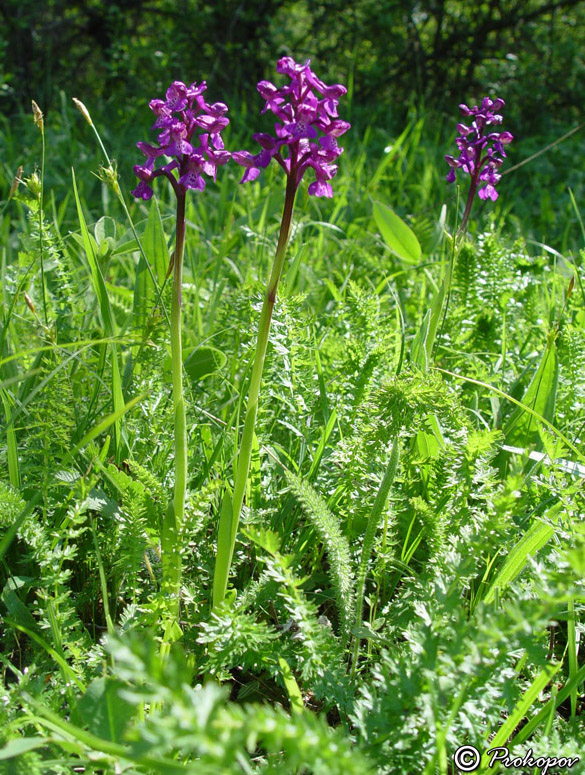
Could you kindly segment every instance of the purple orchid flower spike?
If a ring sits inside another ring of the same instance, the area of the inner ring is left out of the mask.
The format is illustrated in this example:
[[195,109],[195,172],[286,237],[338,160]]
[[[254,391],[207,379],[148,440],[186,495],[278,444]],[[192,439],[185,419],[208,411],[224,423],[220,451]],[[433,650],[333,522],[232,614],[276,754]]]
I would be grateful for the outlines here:
[[232,497],[227,496],[221,511],[219,534],[230,536],[226,551],[217,551],[213,590],[213,609],[222,604],[225,597],[240,517],[246,493],[260,392],[273,311],[276,302],[278,285],[283,268],[290,233],[296,193],[306,170],[312,167],[316,179],[308,187],[309,196],[332,197],[333,190],[330,182],[337,173],[336,160],[344,150],[338,146],[337,139],[350,128],[349,123],[340,119],[337,111],[338,101],[347,91],[343,85],[326,86],[310,69],[308,61],[301,65],[288,56],[277,62],[277,72],[288,77],[289,83],[279,89],[269,81],[258,82],[258,91],[266,103],[263,112],[271,111],[277,118],[274,134],[260,133],[253,136],[262,149],[255,155],[247,151],[233,152],[232,159],[245,168],[241,183],[256,179],[274,157],[286,174],[286,191],[276,251],[268,280],[258,327],[258,336],[250,380],[246,412],[238,456]]
[[445,158],[451,169],[446,177],[447,182],[452,183],[456,181],[456,170],[459,169],[472,177],[467,201],[459,233],[465,231],[476,192],[480,199],[496,201],[498,197],[496,186],[501,178],[499,170],[506,156],[505,147],[514,140],[510,132],[489,131],[487,128],[492,125],[500,125],[502,121],[501,111],[505,104],[504,99],[484,97],[480,106],[469,107],[463,103],[459,107],[462,115],[470,120],[470,125],[461,122],[457,126],[458,134],[456,144],[460,152],[458,158],[447,154]]
[[277,117],[274,135],[263,133],[255,134],[254,138],[263,149],[255,155],[247,151],[233,152],[232,159],[245,168],[241,183],[256,179],[273,157],[285,171],[292,190],[296,191],[307,169],[313,168],[316,180],[309,185],[308,194],[316,196],[333,197],[333,191],[330,181],[337,173],[337,165],[333,163],[344,150],[337,145],[337,139],[351,127],[348,122],[339,119],[337,109],[339,98],[348,92],[346,88],[339,84],[327,86],[311,71],[309,59],[303,64],[297,64],[290,56],[278,60],[277,72],[290,78],[290,83],[280,88],[268,81],[259,81],[257,89],[266,103],[262,113],[270,111]]
[[[155,178],[164,175],[169,179],[178,197],[183,196],[188,189],[203,190],[206,184],[203,174],[215,180],[217,167],[228,162],[231,155],[225,148],[220,133],[230,123],[226,115],[228,108],[222,103],[207,104],[202,96],[207,88],[205,82],[188,86],[179,81],[174,81],[167,90],[165,100],[153,99],[149,106],[157,118],[152,128],[159,130],[158,147],[141,141],[137,145],[146,158],[143,163],[134,167],[134,171],[140,182],[132,192],[135,197],[148,200],[152,197],[153,191],[150,185]],[[170,157],[170,161],[156,168],[156,160],[163,156]]]
[[[167,90],[165,100],[153,99],[149,106],[157,118],[152,128],[158,131],[158,145],[142,142],[137,144],[145,158],[144,163],[134,166],[134,171],[139,180],[138,185],[132,192],[135,197],[148,201],[153,196],[152,183],[156,177],[165,176],[171,184],[176,196],[176,216],[175,249],[170,259],[167,277],[172,272],[170,331],[172,384],[174,427],[174,469],[175,477],[172,501],[164,517],[161,535],[162,587],[167,603],[165,614],[165,633],[171,621],[178,627],[182,565],[181,555],[178,549],[180,531],[184,521],[186,492],[188,477],[187,428],[183,378],[182,320],[182,279],[186,224],[186,195],[189,188],[201,192],[206,186],[205,176],[215,180],[218,166],[227,163],[231,155],[224,148],[221,132],[230,123],[225,115],[229,109],[222,103],[208,104],[203,97],[206,87],[205,82],[188,86],[179,81],[174,81]],[[164,163],[157,165],[164,156]]]

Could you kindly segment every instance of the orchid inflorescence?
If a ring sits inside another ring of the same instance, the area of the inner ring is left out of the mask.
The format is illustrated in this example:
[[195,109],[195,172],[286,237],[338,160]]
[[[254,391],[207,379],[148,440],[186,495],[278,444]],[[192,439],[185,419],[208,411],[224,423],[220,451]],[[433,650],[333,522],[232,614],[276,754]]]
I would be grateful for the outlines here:
[[[267,80],[259,81],[257,89],[266,103],[263,113],[270,110],[277,118],[274,135],[259,132],[253,136],[263,149],[255,156],[246,150],[232,153],[233,160],[247,169],[240,182],[253,181],[274,157],[297,189],[306,170],[310,167],[314,168],[316,180],[309,185],[308,195],[330,197],[334,194],[329,181],[337,174],[337,165],[332,164],[344,150],[337,145],[337,139],[351,127],[349,123],[339,118],[337,108],[340,97],[347,93],[347,88],[340,84],[327,86],[311,71],[309,59],[303,64],[298,64],[290,57],[282,57],[277,64],[277,72],[290,77],[290,83],[279,88]],[[288,149],[287,154],[283,155],[284,149]]]
[[[331,197],[333,192],[330,180],[337,174],[337,165],[333,163],[343,151],[336,140],[350,128],[350,124],[339,118],[337,108],[340,97],[348,92],[342,84],[326,85],[310,70],[310,60],[298,65],[290,56],[278,60],[277,72],[290,77],[290,84],[278,88],[267,80],[259,81],[257,89],[266,102],[263,113],[269,110],[280,120],[275,123],[275,134],[258,133],[253,136],[263,148],[256,156],[247,151],[238,151],[231,154],[225,150],[220,133],[230,121],[225,116],[228,109],[224,103],[207,104],[202,96],[206,88],[205,82],[188,86],[179,81],[173,82],[167,91],[165,100],[155,99],[149,103],[157,118],[152,129],[159,129],[158,146],[143,142],[137,144],[147,160],[133,169],[140,181],[132,194],[147,201],[154,194],[150,185],[155,178],[164,175],[170,180],[176,192],[189,189],[203,190],[205,183],[202,172],[215,179],[217,166],[224,164],[231,158],[246,169],[241,182],[254,180],[273,158],[282,166],[296,191],[308,167],[314,168],[316,179],[309,186],[309,195]],[[165,156],[172,160],[155,169],[156,160]],[[178,178],[172,173],[178,169]]]
[[[202,97],[207,87],[205,81],[198,85],[194,83],[188,87],[180,81],[174,81],[167,90],[165,100],[153,99],[149,105],[157,118],[152,128],[162,130],[158,136],[159,147],[143,142],[136,143],[147,159],[142,165],[135,165],[134,171],[140,181],[132,195],[148,201],[154,194],[150,185],[154,178],[164,175],[170,180],[176,193],[183,193],[188,189],[204,190],[205,182],[202,173],[216,180],[217,166],[227,163],[231,155],[225,148],[220,132],[230,123],[226,115],[228,106],[220,102],[209,104]],[[171,157],[171,161],[155,170],[156,160],[162,156]],[[178,170],[178,180],[173,173],[174,169]]]
[[[499,197],[495,188],[501,177],[498,171],[506,155],[504,147],[514,140],[510,132],[485,131],[488,126],[502,124],[501,110],[506,103],[500,98],[492,99],[486,97],[482,99],[481,107],[475,106],[471,108],[464,104],[459,105],[462,115],[471,119],[471,126],[461,123],[456,126],[459,134],[455,142],[460,151],[458,158],[448,155],[444,157],[451,168],[446,178],[451,183],[456,181],[456,169],[460,169],[471,176],[470,198],[474,197],[476,190],[479,197],[484,200],[489,198],[494,201]],[[477,190],[479,181],[486,183]]]

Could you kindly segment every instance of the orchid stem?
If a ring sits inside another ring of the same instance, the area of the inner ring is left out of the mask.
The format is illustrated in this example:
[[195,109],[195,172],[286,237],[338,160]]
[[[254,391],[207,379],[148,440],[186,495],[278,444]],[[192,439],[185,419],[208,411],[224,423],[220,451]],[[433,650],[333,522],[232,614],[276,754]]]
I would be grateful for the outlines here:
[[278,285],[282,271],[288,243],[297,187],[295,169],[287,177],[285,201],[277,247],[268,282],[261,313],[258,330],[257,342],[248,394],[247,406],[237,464],[232,502],[230,539],[227,560],[218,553],[215,569],[213,604],[214,609],[224,601],[230,568],[232,562],[239,522],[247,485],[258,407],[260,390],[271,323]]
[[176,240],[174,257],[171,307],[171,352],[174,429],[174,458],[175,478],[173,499],[170,503],[164,519],[162,539],[163,590],[169,599],[169,612],[174,620],[178,621],[181,578],[181,555],[179,538],[184,519],[187,478],[187,438],[186,417],[183,384],[182,327],[182,301],[181,294],[185,228],[185,191],[177,191],[177,202]]

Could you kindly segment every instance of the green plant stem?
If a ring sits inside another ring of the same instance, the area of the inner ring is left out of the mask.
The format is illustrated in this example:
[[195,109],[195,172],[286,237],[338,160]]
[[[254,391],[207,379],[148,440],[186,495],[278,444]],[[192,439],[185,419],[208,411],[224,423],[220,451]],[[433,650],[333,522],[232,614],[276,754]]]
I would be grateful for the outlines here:
[[108,183],[113,189],[122,207],[127,218],[141,254],[144,260],[157,294],[157,305],[159,305],[168,324],[170,324],[166,307],[162,300],[162,291],[159,286],[150,263],[144,249],[119,184],[115,163],[111,160],[99,133],[86,107],[78,100],[74,98],[74,102],[90,126],[96,138],[108,166],[107,170],[105,170],[104,182]]
[[[399,441],[396,437],[393,444],[387,467],[369,516],[363,543],[357,578],[356,621],[356,631],[361,627],[363,615],[363,604],[365,593],[365,586],[368,568],[377,530],[397,470],[400,454]],[[359,653],[360,637],[356,634],[354,643],[351,676],[355,677]]]
[[44,265],[43,242],[43,221],[44,187],[45,155],[45,142],[44,123],[41,121],[42,154],[41,161],[41,177],[40,188],[39,211],[39,247],[42,291],[43,309],[43,314],[45,327],[48,327],[48,319],[46,293],[46,285]]
[[240,447],[238,455],[232,502],[231,523],[227,552],[218,546],[215,571],[213,603],[214,610],[224,600],[235,544],[241,511],[246,490],[250,465],[254,432],[258,408],[259,396],[272,317],[279,280],[282,272],[290,231],[297,187],[295,170],[293,168],[287,178],[285,201],[277,247],[268,282],[261,313],[258,330],[257,342],[249,388],[246,413]]
[[179,541],[179,534],[184,518],[185,500],[187,481],[187,440],[186,417],[183,384],[183,377],[181,292],[185,229],[185,191],[176,190],[177,200],[176,240],[174,257],[171,308],[171,351],[174,427],[174,458],[175,478],[173,499],[167,511],[163,528],[162,552],[163,570],[163,589],[170,599],[169,611],[174,619],[178,619],[181,576],[181,555]]

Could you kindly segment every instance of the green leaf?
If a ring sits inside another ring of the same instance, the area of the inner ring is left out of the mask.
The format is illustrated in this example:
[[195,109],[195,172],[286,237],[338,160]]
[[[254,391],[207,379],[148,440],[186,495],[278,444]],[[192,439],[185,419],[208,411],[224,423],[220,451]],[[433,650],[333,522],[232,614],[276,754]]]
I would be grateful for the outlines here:
[[215,348],[207,346],[201,346],[195,348],[188,356],[184,363],[184,368],[186,373],[194,383],[206,376],[222,369],[225,365],[227,361],[226,355],[221,351]]
[[412,343],[411,352],[411,359],[412,363],[418,365],[422,371],[427,371],[428,366],[427,349],[427,341],[429,333],[429,329],[431,320],[431,310],[429,309],[426,314]]
[[18,738],[8,741],[6,745],[0,749],[0,760],[7,760],[21,755],[30,751],[46,745],[51,739],[44,737],[33,737],[31,738]]
[[38,490],[23,508],[16,520],[10,525],[0,540],[0,560],[4,557],[16,535],[20,527],[32,512],[37,503],[41,498],[42,492]]
[[121,681],[108,677],[101,677],[96,679],[89,684],[85,693],[80,699],[77,705],[77,711],[80,719],[90,732],[104,739],[114,742],[119,742],[123,736],[125,729],[136,713],[134,706],[120,696],[119,690],[125,686]]
[[280,656],[278,660],[283,680],[289,697],[292,713],[299,714],[304,711],[304,705],[301,693],[297,682],[287,661]]
[[348,639],[354,608],[353,577],[350,546],[342,526],[341,519],[329,509],[325,500],[311,485],[285,468],[285,476],[291,491],[302,507],[307,517],[316,530],[327,551],[329,563],[329,574],[335,594],[341,630],[344,637]]
[[573,690],[578,687],[585,679],[585,665],[582,665],[576,674],[568,680],[562,689],[555,694],[535,716],[519,730],[511,741],[510,745],[521,745],[533,732],[536,728],[550,717],[551,711],[559,707],[570,695]]
[[113,425],[115,426],[118,421],[138,403],[142,401],[146,396],[146,394],[142,394],[133,398],[126,404],[106,417],[96,425],[77,443],[73,449],[68,452],[66,460],[73,458],[80,450]]
[[[558,377],[558,363],[554,338],[551,334],[538,367],[522,399],[522,404],[528,407],[548,421],[552,423],[554,418]],[[524,446],[539,442],[538,422],[534,415],[528,414],[518,407],[512,412],[503,430],[506,437],[506,442],[513,445]]]
[[231,562],[232,547],[231,536],[232,532],[233,510],[231,495],[226,491],[223,497],[218,530],[217,549],[217,554],[214,574],[213,587],[213,607],[214,609],[224,601],[226,592]]
[[169,262],[169,254],[157,200],[153,198],[146,226],[143,242],[144,255],[141,253],[136,272],[134,296],[133,321],[136,330],[143,331],[156,299],[158,299],[161,287],[164,283]]
[[[116,334],[116,326],[106,286],[97,258],[95,241],[89,233],[83,212],[77,188],[74,170],[72,169],[73,190],[76,204],[83,245],[89,265],[93,285],[99,304],[101,320],[107,336],[113,339]],[[111,354],[111,383],[114,413],[120,412],[119,417],[123,416],[124,400],[118,358],[117,344],[113,340],[109,346]],[[114,426],[117,456],[121,458],[122,430],[121,420],[117,419]]]
[[106,216],[102,216],[96,223],[94,227],[94,233],[97,244],[99,247],[106,240],[111,240],[114,244],[116,240],[116,222],[112,217]]
[[18,594],[17,589],[28,585],[21,581],[20,577],[13,577],[6,582],[2,591],[1,598],[9,614],[15,622],[33,631],[39,631],[39,626],[28,608]]
[[6,453],[10,483],[13,487],[18,488],[20,484],[20,476],[18,456],[18,445],[14,425],[11,421],[13,400],[11,395],[6,391],[0,388],[0,397],[3,403],[6,421]]
[[[554,525],[544,521],[538,520],[528,530],[510,552],[488,589],[484,599],[487,604],[494,602],[496,589],[501,590],[511,583],[521,572],[524,568],[529,556],[533,556],[550,541],[554,534]],[[557,504],[546,512],[547,519],[556,522],[562,504]]]
[[[537,700],[540,694],[550,682],[563,663],[548,663],[541,671],[517,703],[514,709],[504,722],[494,737],[489,742],[490,749],[505,745],[510,736],[524,718],[532,706]],[[489,762],[490,758],[486,753],[482,758],[482,766],[480,771],[482,772],[489,768]]]
[[278,534],[271,530],[252,527],[242,529],[243,536],[244,535],[255,544],[264,550],[273,557],[279,553],[281,546],[281,539]]
[[419,262],[422,254],[421,246],[415,234],[410,228],[393,210],[378,202],[374,202],[374,217],[376,224],[389,248],[400,258],[409,263],[415,264]]

